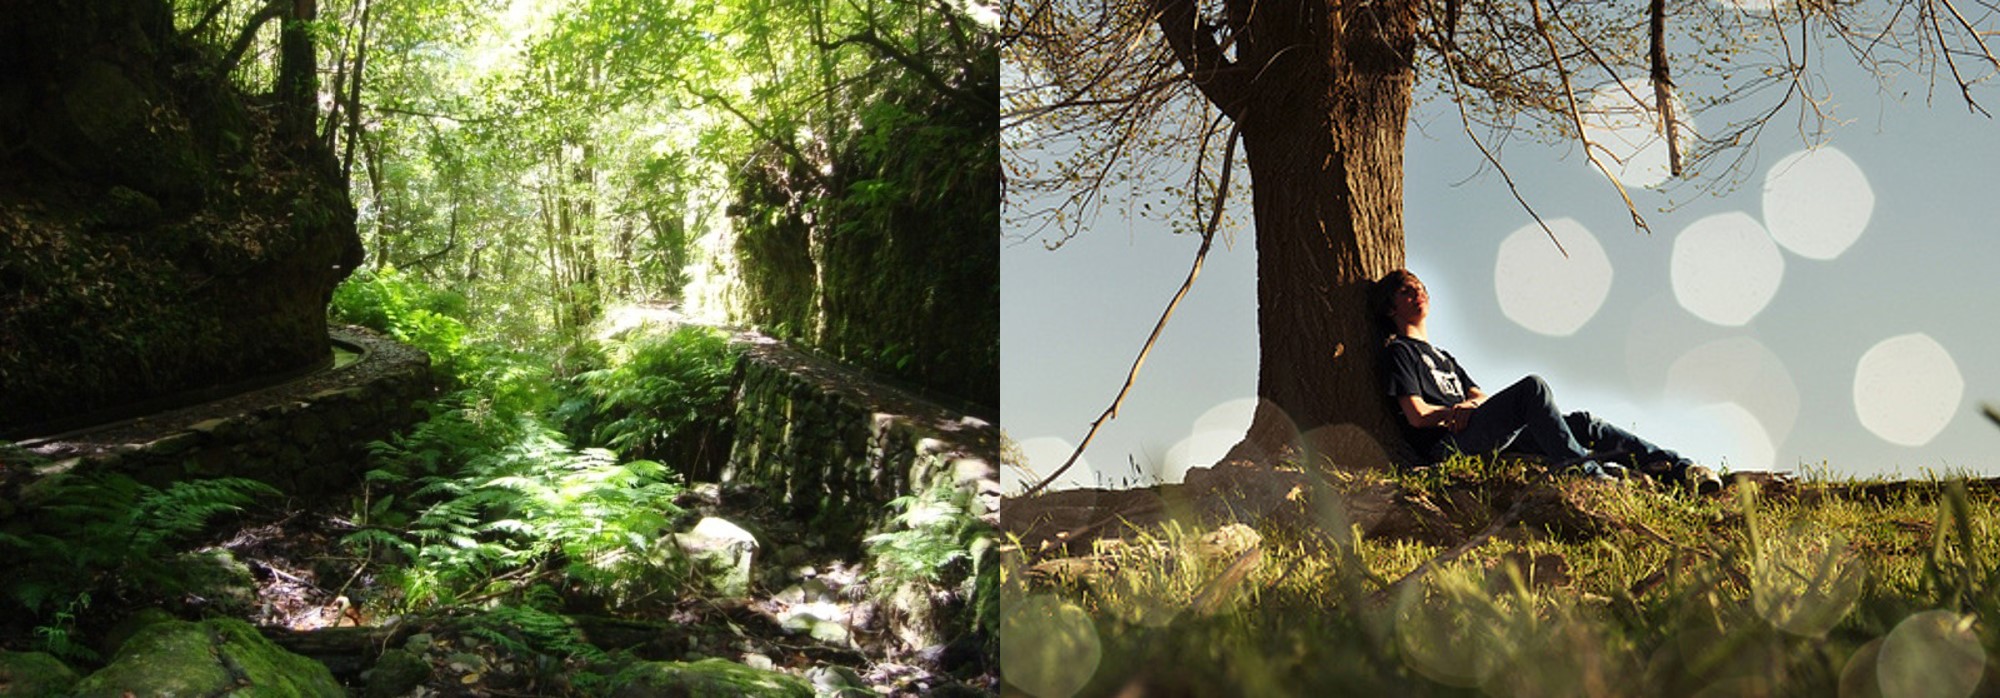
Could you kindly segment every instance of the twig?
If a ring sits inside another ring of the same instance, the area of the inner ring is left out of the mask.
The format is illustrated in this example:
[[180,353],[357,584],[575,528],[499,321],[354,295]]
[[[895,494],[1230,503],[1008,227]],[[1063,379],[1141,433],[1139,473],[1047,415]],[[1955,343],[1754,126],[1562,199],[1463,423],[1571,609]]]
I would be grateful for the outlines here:
[[1379,591],[1373,596],[1372,601],[1378,604],[1388,600],[1400,588],[1419,579],[1430,570],[1451,562],[1466,553],[1484,544],[1505,527],[1514,523],[1520,518],[1530,498],[1522,497],[1516,499],[1513,505],[1479,534],[1448,551],[1427,561]]
[[[1465,106],[1466,100],[1462,80],[1452,78],[1450,82],[1454,95],[1454,103],[1461,120],[1462,129],[1488,163],[1492,165],[1502,178],[1514,198],[1550,239],[1564,259],[1569,259],[1568,253],[1552,229],[1522,194],[1510,174],[1494,153],[1490,151],[1473,130],[1471,118]],[[1439,52],[1445,60],[1448,74],[1456,76],[1460,70],[1455,60],[1456,48],[1449,37]]]
[[[1622,183],[1598,158],[1588,137],[1579,107],[1576,102],[1575,91],[1569,71],[1565,68],[1553,35],[1549,32],[1539,3],[1531,0],[1529,4],[1532,10],[1537,32],[1543,39],[1549,50],[1550,56],[1563,85],[1563,92],[1570,116],[1584,147],[1584,152],[1589,161],[1605,175],[1620,195],[1637,227],[1650,232],[1650,228],[1639,213]],[[1553,0],[1550,0],[1553,11]]]
[[1129,371],[1124,384],[1109,406],[1091,425],[1081,442],[1064,463],[1044,479],[1019,496],[1030,497],[1040,492],[1074,465],[1105,422],[1115,418],[1122,402],[1135,382],[1139,371],[1173,313],[1189,291],[1197,278],[1210,249],[1226,203],[1233,166],[1233,157],[1240,134],[1240,122],[1234,122],[1225,144],[1225,155],[1211,217],[1205,230],[1190,270],[1182,285],[1167,305],[1149,337],[1142,347]]

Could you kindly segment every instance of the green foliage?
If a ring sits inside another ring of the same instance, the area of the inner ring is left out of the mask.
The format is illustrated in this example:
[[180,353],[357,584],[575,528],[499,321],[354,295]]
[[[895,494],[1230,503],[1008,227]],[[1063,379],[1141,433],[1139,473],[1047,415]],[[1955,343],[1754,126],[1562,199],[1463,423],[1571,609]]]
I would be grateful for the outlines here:
[[641,333],[611,347],[606,360],[612,365],[578,374],[572,385],[572,395],[555,413],[566,431],[582,441],[607,447],[633,457],[662,457],[669,454],[668,441],[677,434],[717,419],[729,393],[736,354],[725,333],[709,328],[685,326],[663,336]]
[[[347,537],[354,547],[394,550],[410,562],[394,572],[406,609],[447,605],[478,597],[510,593],[525,580],[557,576],[581,590],[609,599],[630,600],[679,589],[686,581],[686,567],[672,547],[657,544],[681,510],[672,503],[680,488],[663,465],[645,460],[621,462],[608,450],[571,448],[561,434],[532,413],[499,414],[474,394],[463,394],[437,407],[432,417],[408,433],[373,446],[377,469],[368,474],[370,496],[357,503],[358,517],[372,525]],[[377,498],[376,485],[388,491]]]
[[62,659],[92,661],[100,659],[99,653],[75,640],[77,616],[90,606],[91,598],[87,591],[78,594],[51,615],[47,622],[34,628],[36,649]]
[[864,539],[877,577],[888,582],[878,590],[886,595],[903,586],[949,587],[969,603],[970,625],[988,631],[987,638],[997,637],[999,618],[998,532],[975,515],[973,496],[968,491],[946,484],[890,501],[889,508],[901,511],[893,518],[896,529]]
[[464,629],[465,634],[486,640],[515,657],[547,656],[556,658],[600,662],[610,659],[610,655],[590,643],[573,622],[548,608],[559,605],[563,600],[553,589],[543,584],[525,590],[522,603],[499,605],[470,617]]
[[[179,591],[186,576],[172,551],[218,516],[236,511],[259,496],[276,494],[268,485],[252,480],[232,478],[175,482],[163,490],[142,484],[123,474],[92,473],[81,475],[58,474],[47,476],[24,491],[16,514],[0,522],[0,557],[8,561],[9,573],[0,578],[0,596],[35,617],[50,618],[51,632],[69,627],[62,615],[75,616],[92,596],[100,598],[139,592],[166,598]],[[67,637],[44,633],[44,641],[55,646],[67,641]]]

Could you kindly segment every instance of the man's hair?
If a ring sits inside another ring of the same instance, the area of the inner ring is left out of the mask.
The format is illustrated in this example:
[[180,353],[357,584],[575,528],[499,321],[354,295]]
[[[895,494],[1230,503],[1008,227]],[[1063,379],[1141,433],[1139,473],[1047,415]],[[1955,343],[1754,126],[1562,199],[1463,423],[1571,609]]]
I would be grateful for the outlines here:
[[1369,312],[1387,332],[1393,333],[1388,316],[1391,312],[1396,294],[1403,285],[1409,280],[1415,279],[1415,275],[1406,269],[1396,269],[1385,274],[1371,286],[1369,297]]

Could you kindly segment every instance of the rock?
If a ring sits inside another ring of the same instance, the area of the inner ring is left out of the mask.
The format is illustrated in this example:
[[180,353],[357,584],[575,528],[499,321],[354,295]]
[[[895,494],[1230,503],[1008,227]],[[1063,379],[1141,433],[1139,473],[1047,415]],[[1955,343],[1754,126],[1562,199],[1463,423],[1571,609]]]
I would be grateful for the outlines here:
[[845,614],[837,604],[819,602],[802,604],[778,614],[780,623],[785,630],[796,633],[803,632],[817,640],[831,645],[846,646],[852,641],[848,629],[837,620]]
[[392,698],[405,695],[428,680],[432,673],[431,665],[415,653],[406,650],[392,649],[383,653],[368,674],[365,694],[366,698]]
[[161,608],[146,608],[138,611],[115,624],[105,633],[98,648],[101,654],[106,657],[115,656],[122,647],[124,643],[144,627],[157,623],[178,620],[175,616]]
[[811,681],[815,694],[821,698],[844,698],[876,695],[868,689],[867,685],[853,669],[847,667],[830,665],[811,668],[806,672],[807,678]]
[[73,670],[51,655],[37,652],[27,653],[0,651],[0,694],[24,696],[66,695],[78,681],[78,676]]
[[1228,564],[1244,553],[1261,545],[1262,536],[1249,526],[1239,523],[1231,523],[1201,536],[1194,547],[1195,552],[1206,561]]
[[154,623],[141,629],[123,645],[111,663],[78,683],[72,695],[78,698],[121,698],[127,695],[259,695],[343,698],[346,694],[324,665],[277,647],[246,623],[234,619],[216,618],[197,623],[177,620]]
[[732,597],[748,596],[754,556],[759,546],[755,536],[735,524],[721,518],[707,517],[698,522],[691,532],[674,535],[675,543],[699,565],[710,571],[709,581],[717,592]]
[[250,568],[227,549],[216,548],[208,550],[185,553],[178,558],[184,571],[183,579],[186,591],[206,604],[205,610],[227,615],[245,614],[258,604],[257,581]]
[[650,698],[728,696],[742,696],[746,698],[813,698],[815,692],[809,684],[789,674],[758,669],[720,659],[711,658],[692,662],[641,662],[629,666],[612,677],[608,694],[613,698]]
[[189,431],[207,437],[215,436],[229,425],[231,419],[227,417],[218,417],[195,423],[189,427]]

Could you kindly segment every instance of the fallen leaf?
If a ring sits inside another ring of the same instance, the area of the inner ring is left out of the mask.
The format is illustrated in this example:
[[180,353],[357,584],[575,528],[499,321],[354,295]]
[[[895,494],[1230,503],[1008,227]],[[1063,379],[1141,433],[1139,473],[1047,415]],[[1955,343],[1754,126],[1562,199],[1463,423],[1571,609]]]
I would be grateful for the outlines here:
[[468,685],[476,683],[480,680],[481,676],[480,674],[475,672],[476,673],[470,673],[461,678],[461,683]]

